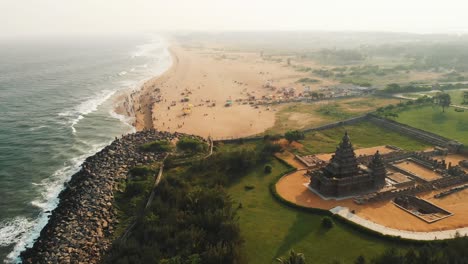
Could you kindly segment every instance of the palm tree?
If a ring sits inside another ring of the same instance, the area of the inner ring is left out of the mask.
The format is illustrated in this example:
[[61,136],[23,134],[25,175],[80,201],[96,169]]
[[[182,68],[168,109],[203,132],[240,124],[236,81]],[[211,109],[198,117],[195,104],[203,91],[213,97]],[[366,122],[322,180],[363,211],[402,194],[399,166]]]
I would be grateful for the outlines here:
[[285,258],[277,258],[276,260],[281,264],[306,264],[305,260],[305,256],[301,253],[297,253],[293,250],[292,249],[289,253],[289,256]]

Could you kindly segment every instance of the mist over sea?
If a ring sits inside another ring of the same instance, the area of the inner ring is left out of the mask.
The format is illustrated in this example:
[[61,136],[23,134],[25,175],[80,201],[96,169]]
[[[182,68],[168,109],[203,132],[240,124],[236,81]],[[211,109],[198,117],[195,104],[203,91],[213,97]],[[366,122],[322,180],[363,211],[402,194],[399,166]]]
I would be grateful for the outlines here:
[[170,66],[171,61],[166,42],[158,36],[130,37],[89,37],[83,38],[14,40],[0,41],[0,238],[0,259],[8,263],[17,261],[18,253],[31,244],[47,221],[49,212],[54,209],[58,202],[57,197],[64,185],[78,169],[85,158],[95,153],[108,144],[117,136],[133,131],[127,119],[112,112],[115,94],[119,91],[138,88],[143,81],[164,71]]

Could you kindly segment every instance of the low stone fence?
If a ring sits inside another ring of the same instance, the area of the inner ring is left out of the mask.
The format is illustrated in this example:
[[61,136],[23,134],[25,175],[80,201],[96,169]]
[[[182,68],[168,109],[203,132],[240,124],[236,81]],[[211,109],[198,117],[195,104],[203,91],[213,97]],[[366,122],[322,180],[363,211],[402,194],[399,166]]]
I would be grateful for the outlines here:
[[[360,116],[341,121],[336,122],[329,124],[317,127],[304,129],[300,131],[305,133],[308,132],[325,130],[346,125],[350,125],[355,124],[367,119],[368,117],[367,115],[364,115]],[[263,138],[265,134],[261,133],[262,134],[252,135],[253,136],[234,138],[235,137],[221,138],[213,138],[213,142],[231,143],[243,141],[243,142],[247,142],[259,140]]]
[[462,144],[458,142],[441,136],[433,133],[416,128],[407,125],[391,120],[385,118],[379,117],[373,114],[368,114],[368,120],[377,125],[397,132],[409,136],[413,137],[433,145],[451,149],[452,151],[456,152],[462,149]]

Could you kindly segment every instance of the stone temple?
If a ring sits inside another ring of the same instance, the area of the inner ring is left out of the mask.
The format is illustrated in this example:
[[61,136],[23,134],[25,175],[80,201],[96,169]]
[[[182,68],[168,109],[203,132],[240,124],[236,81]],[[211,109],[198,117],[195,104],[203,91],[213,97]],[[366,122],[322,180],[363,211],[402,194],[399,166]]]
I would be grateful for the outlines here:
[[383,159],[377,150],[367,167],[363,164],[359,164],[349,137],[346,132],[334,155],[333,154],[328,164],[324,167],[310,173],[311,179],[309,186],[324,197],[340,197],[349,196],[362,193],[368,191],[374,191],[385,186],[386,169]]

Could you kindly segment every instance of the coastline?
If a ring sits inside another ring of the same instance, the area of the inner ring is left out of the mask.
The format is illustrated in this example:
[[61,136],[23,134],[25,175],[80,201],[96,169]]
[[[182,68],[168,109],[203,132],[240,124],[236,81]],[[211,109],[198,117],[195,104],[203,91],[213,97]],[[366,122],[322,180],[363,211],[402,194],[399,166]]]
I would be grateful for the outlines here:
[[[171,65],[161,73],[149,78],[150,79],[145,80],[135,88],[122,91],[118,94],[113,99],[115,105],[113,111],[114,113],[123,117],[123,122],[133,127],[134,131],[140,131],[154,128],[152,122],[152,112],[147,110],[154,104],[154,96],[147,98],[142,96],[144,92],[148,95],[149,91],[145,91],[150,88],[148,86],[154,87],[153,83],[167,74],[175,68],[175,63],[178,63],[178,58],[171,48],[172,44],[168,44],[167,51],[169,52],[171,60]],[[153,88],[153,92],[155,92]]]
[[[271,79],[276,78],[273,82],[277,85],[293,85],[301,75],[294,70],[276,62],[264,60],[256,53],[238,53],[235,58],[229,58],[223,53],[216,52],[209,48],[195,48],[184,46],[172,41],[168,49],[172,59],[172,64],[165,72],[146,81],[137,89],[120,96],[117,101],[116,112],[130,117],[133,121],[132,125],[139,131],[149,129],[190,134],[217,139],[244,137],[262,133],[275,124],[276,112],[280,106],[260,106],[246,103],[248,97],[262,98],[272,92],[264,86]],[[233,102],[227,107],[227,101]]]
[[73,175],[63,191],[59,195],[59,205],[52,211],[48,222],[31,248],[27,248],[19,255],[24,263],[99,263],[106,254],[113,241],[113,235],[117,221],[117,213],[113,205],[114,193],[119,191],[119,186],[127,177],[129,171],[132,167],[149,164],[164,159],[165,153],[159,153],[141,152],[139,145],[156,140],[173,140],[185,135],[177,133],[160,132],[153,130],[145,130],[117,138],[109,145],[94,155],[87,158],[83,163],[80,170]]

